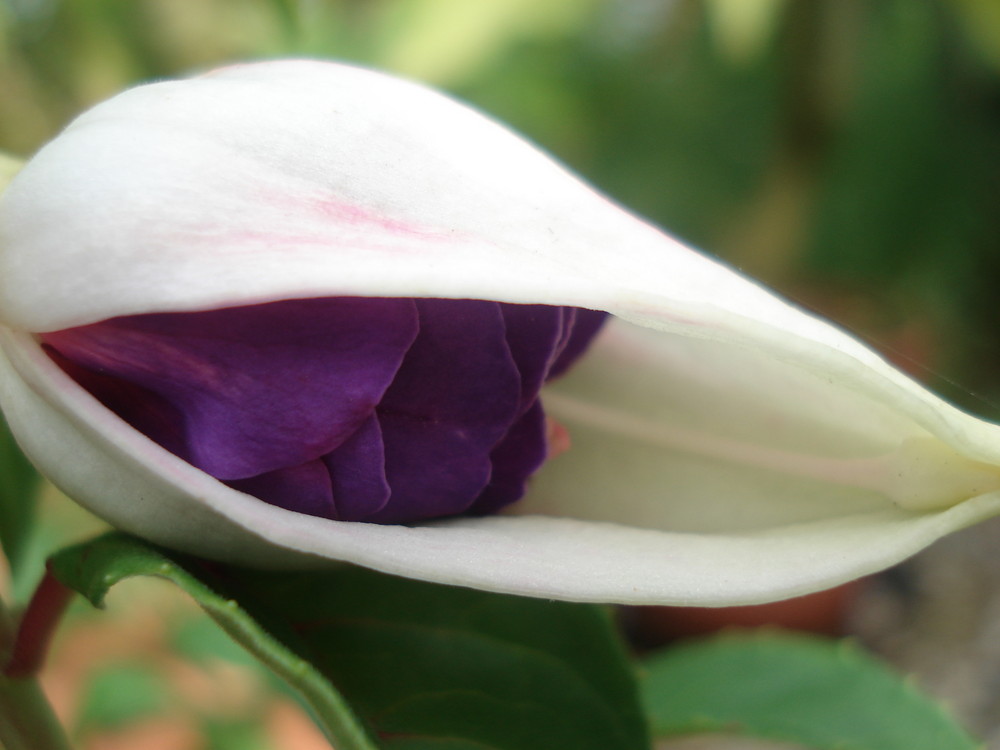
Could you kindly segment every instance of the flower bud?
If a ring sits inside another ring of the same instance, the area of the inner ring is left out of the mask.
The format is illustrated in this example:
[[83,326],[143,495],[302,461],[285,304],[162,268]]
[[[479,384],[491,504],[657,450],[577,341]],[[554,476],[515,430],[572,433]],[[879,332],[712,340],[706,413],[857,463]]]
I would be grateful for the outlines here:
[[[383,74],[334,63],[287,61],[229,67],[190,80],[138,86],[85,113],[30,161],[0,198],[0,404],[23,449],[59,487],[113,524],[162,544],[216,559],[275,568],[344,561],[422,579],[567,600],[715,605],[749,603],[806,593],[894,564],[946,533],[1000,512],[1000,429],[943,403],[859,342],[621,210],[502,126],[436,92]],[[584,350],[604,311],[612,315],[571,371],[540,391],[545,412],[569,432],[570,449],[546,461],[539,388]]]

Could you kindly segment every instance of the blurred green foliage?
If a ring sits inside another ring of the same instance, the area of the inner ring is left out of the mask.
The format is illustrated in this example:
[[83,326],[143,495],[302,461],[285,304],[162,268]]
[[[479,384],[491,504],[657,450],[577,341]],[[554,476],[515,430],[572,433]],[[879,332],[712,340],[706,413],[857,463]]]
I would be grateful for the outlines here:
[[987,400],[1000,397],[1000,307],[994,301],[1000,276],[1000,221],[995,210],[1000,182],[1000,5],[993,0],[805,0],[436,0],[0,0],[0,148],[28,155],[81,109],[135,82],[190,72],[234,60],[299,55],[346,59],[387,69],[449,89],[524,132],[618,200],[677,234],[865,334],[921,377],[940,370],[964,384],[956,389],[940,378],[934,384],[982,413],[993,411]]
[[154,667],[144,663],[117,663],[108,665],[94,676],[86,686],[86,691],[81,700],[82,704],[78,720],[79,730],[84,732],[96,729],[119,728],[140,719],[162,714],[169,706],[170,698],[161,676]]

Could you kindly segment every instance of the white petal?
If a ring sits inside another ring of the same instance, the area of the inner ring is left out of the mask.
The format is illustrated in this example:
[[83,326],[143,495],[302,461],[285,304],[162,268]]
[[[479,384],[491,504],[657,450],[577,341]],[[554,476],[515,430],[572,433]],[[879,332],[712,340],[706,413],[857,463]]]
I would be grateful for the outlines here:
[[[30,456],[68,493],[124,529],[193,553],[255,565],[302,565],[318,559],[345,560],[413,577],[538,596],[595,601],[719,604],[760,601],[822,588],[897,562],[944,534],[1000,511],[1000,430],[946,405],[854,340],[626,214],[492,121],[424,88],[367,71],[325,63],[285,62],[231,68],[191,81],[136,88],[83,116],[24,168],[0,202],[0,404]],[[228,488],[173,457],[117,419],[56,368],[28,334],[130,313],[207,308],[274,299],[341,294],[459,297],[574,305],[609,310],[624,319],[609,327],[579,369],[546,396],[547,409],[570,427],[574,447],[544,468],[513,516],[439,522],[412,528],[326,521],[281,510]]]
[[156,83],[127,91],[82,115],[29,162],[0,200],[0,320],[9,327],[40,333],[129,313],[231,306],[265,300],[335,294],[473,297],[627,310],[635,316],[671,314],[680,324],[723,312],[786,324],[784,305],[609,203],[540,152],[486,117],[424,87],[363,69],[328,63],[293,61],[231,67],[188,81]]

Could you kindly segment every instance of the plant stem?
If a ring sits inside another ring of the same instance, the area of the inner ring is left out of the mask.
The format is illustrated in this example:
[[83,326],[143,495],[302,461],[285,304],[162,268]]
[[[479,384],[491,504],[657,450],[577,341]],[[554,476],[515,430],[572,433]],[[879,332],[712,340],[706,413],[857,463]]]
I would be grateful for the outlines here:
[[42,691],[34,679],[11,679],[0,676],[0,745],[7,750],[70,750],[70,746]]
[[46,567],[44,575],[24,612],[19,619],[10,647],[5,653],[6,662],[0,662],[4,676],[11,678],[29,677],[40,670],[48,650],[49,645],[62,616],[75,593],[59,581]]
[[[0,674],[0,746],[7,750],[70,750],[70,746],[43,693],[33,677],[13,678]],[[16,631],[15,623],[1,600],[0,603],[0,663],[5,662],[13,644]]]

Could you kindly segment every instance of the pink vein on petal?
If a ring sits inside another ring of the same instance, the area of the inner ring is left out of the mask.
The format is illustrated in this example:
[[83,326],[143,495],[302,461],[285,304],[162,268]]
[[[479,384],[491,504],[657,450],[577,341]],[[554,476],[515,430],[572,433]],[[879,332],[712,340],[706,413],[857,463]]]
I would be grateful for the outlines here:
[[[217,243],[223,238],[233,243],[230,247],[245,252],[251,247],[273,249],[275,245],[281,245],[291,252],[297,246],[324,246],[336,241],[341,251],[358,250],[396,252],[412,248],[414,242],[435,244],[462,241],[470,242],[474,239],[453,229],[437,229],[388,217],[354,204],[325,198],[291,197],[276,197],[272,195],[267,197],[267,204],[281,208],[288,205],[288,221],[281,226],[271,230],[235,227],[223,233],[216,226],[199,233],[204,239]],[[303,215],[315,217],[312,222],[302,220]],[[318,231],[308,231],[311,223]],[[325,226],[338,234],[322,230]],[[216,248],[216,253],[223,249],[224,245]]]

